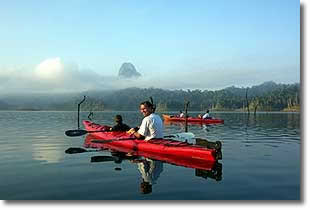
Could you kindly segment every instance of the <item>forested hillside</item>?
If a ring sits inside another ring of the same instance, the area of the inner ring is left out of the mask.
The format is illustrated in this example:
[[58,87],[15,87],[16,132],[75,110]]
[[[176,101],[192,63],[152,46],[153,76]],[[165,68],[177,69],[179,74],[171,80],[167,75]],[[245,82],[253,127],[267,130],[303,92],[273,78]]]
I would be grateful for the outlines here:
[[28,98],[23,101],[18,102],[18,98],[14,100],[6,98],[0,98],[2,109],[29,109],[52,110],[76,110],[77,103],[86,95],[87,99],[81,109],[94,111],[99,110],[122,110],[126,111],[133,110],[137,110],[140,102],[147,100],[152,96],[157,106],[157,111],[163,111],[180,110],[184,109],[185,100],[190,102],[190,110],[197,111],[201,111],[206,109],[219,110],[246,111],[281,111],[285,110],[290,111],[299,111],[300,103],[300,84],[277,84],[273,82],[266,82],[260,85],[244,88],[231,87],[220,90],[213,91],[207,90],[169,90],[154,88],[129,88],[120,90],[108,91],[90,91],[72,95],[50,96]]
[[251,111],[257,110],[270,111],[280,111],[286,109],[292,109],[300,106],[300,88],[299,84],[287,85],[281,84],[277,84],[273,82],[266,82],[261,85],[248,88],[241,88],[231,87],[221,90],[214,91],[202,90],[167,90],[152,88],[147,89],[131,88],[116,91],[102,96],[101,101],[105,109],[122,110],[136,110],[139,103],[142,101],[146,100],[151,96],[153,97],[158,108],[158,111],[183,110],[185,101],[190,101],[190,110],[203,110],[207,109],[220,110],[243,110],[247,109],[247,104]]

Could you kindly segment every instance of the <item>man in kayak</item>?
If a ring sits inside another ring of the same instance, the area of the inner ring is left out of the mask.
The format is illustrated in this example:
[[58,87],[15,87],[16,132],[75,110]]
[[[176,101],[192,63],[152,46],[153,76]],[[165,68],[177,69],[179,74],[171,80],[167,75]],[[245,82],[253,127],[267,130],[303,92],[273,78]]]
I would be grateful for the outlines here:
[[131,134],[140,139],[145,139],[145,141],[147,141],[151,139],[154,139],[163,138],[163,123],[161,119],[158,115],[154,113],[155,110],[153,104],[148,101],[147,101],[140,103],[140,112],[144,115],[144,119],[143,119],[139,129],[132,128],[127,132]]
[[181,110],[180,113],[178,116],[178,117],[183,118],[185,116],[183,112]]
[[130,127],[122,122],[122,116],[120,115],[116,115],[115,118],[116,125],[111,128],[110,130],[113,131],[126,131],[130,130]]
[[209,110],[205,111],[207,112],[202,116],[202,119],[212,119],[212,117],[210,117],[209,112]]

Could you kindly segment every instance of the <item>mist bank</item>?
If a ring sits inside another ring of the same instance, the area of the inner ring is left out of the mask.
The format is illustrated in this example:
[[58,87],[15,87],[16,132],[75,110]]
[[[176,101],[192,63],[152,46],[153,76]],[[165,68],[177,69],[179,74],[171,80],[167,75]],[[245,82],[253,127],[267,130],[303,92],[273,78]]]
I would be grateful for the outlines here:
[[73,111],[77,109],[77,104],[86,96],[86,101],[82,104],[81,109],[85,111],[103,111],[112,110],[129,111],[138,110],[138,106],[141,102],[153,97],[154,101],[157,106],[157,111],[168,111],[183,110],[185,101],[190,101],[190,110],[195,111],[203,111],[207,109],[216,110],[226,110],[243,111],[249,108],[252,112],[255,108],[258,111],[279,111],[288,110],[299,111],[300,103],[300,84],[279,84],[271,81],[265,82],[260,85],[245,88],[241,88],[233,86],[220,90],[203,90],[199,89],[191,90],[171,90],[156,88],[138,88],[134,87],[116,90],[96,90],[58,94],[12,94],[0,96],[0,110],[22,110],[37,111],[42,110],[65,111]]

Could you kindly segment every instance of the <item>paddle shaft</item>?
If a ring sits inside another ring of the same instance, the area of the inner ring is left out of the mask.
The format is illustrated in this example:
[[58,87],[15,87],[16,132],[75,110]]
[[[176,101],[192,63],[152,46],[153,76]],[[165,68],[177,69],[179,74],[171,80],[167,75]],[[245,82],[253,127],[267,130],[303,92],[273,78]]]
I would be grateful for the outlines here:
[[[71,137],[80,136],[90,133],[103,132],[109,132],[109,130],[90,131],[85,130],[81,129],[77,130],[69,130],[65,132],[66,135]],[[194,138],[195,136],[194,134],[189,132],[190,133],[179,133],[166,136],[163,137],[166,138],[174,138],[172,137],[179,138]]]
[[[133,140],[139,140],[136,138],[114,138],[116,139],[101,140],[94,140],[90,142],[95,143],[101,143],[99,144],[109,143],[117,141]],[[143,140],[142,138],[141,140]]]
[[188,132],[188,118],[187,120],[188,116],[188,109],[189,103],[188,100],[185,104],[185,132]]
[[[140,140],[136,138],[132,138],[132,137],[130,138],[119,138],[104,140],[94,140],[91,142],[96,143],[101,143],[101,144],[114,142],[116,141],[133,140]],[[179,138],[193,138],[196,136],[192,133],[177,133],[179,134],[174,134],[166,136],[163,137],[166,138],[174,138],[172,137]],[[141,140],[143,140],[142,138]]]
[[79,121],[80,113],[80,105],[85,101],[86,97],[85,95],[83,99],[78,105],[78,129],[80,129],[80,119]]
[[66,135],[71,137],[80,136],[90,133],[101,132],[109,132],[107,131],[102,130],[96,131],[89,131],[81,129],[77,129],[79,130],[67,130],[65,133]]

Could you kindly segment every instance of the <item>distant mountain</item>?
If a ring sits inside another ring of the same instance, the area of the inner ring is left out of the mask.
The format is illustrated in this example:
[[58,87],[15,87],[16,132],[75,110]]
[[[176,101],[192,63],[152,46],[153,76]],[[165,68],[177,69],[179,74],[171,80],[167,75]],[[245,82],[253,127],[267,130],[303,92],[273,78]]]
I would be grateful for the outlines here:
[[253,86],[251,89],[252,95],[261,96],[271,91],[275,91],[280,89],[284,86],[280,84],[276,84],[276,83],[272,81],[268,81],[256,86]]
[[[283,85],[277,84],[275,82],[271,81],[267,81],[259,85],[250,87],[247,89],[249,89],[248,94],[249,97],[256,96],[261,96],[269,92],[277,90],[281,88],[282,88]],[[228,92],[236,96],[244,96],[247,88],[240,88],[233,86],[229,87],[224,89],[223,90]]]
[[136,78],[141,76],[142,75],[138,72],[137,71],[135,67],[132,63],[123,63],[119,71],[119,72],[118,76],[122,78]]

